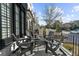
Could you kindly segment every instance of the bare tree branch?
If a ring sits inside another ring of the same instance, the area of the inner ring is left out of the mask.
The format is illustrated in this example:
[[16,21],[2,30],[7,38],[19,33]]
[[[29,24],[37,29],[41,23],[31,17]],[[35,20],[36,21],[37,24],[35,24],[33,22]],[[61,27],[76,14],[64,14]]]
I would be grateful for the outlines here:
[[61,10],[62,11],[61,9],[57,9],[57,8],[53,6],[54,7],[47,7],[45,10],[44,14],[43,19],[47,24],[48,26],[48,24],[51,25],[55,19],[61,16],[62,14]]

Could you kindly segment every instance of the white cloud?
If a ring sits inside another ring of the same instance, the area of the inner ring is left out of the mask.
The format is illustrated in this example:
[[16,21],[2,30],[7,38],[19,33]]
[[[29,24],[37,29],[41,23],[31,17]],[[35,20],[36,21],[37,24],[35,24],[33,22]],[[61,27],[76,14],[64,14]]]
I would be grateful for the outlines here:
[[41,12],[39,12],[37,13],[41,16],[42,15]]
[[39,21],[39,25],[46,25],[46,22],[42,20],[43,21]]
[[67,13],[66,17],[70,17],[69,13],[68,15]]
[[73,8],[72,11],[73,12],[74,12]]
[[72,10],[72,12],[79,12],[79,5],[75,6],[74,6]]
[[71,18],[75,16],[72,14],[68,15],[70,14],[68,14],[65,16],[69,18],[70,16]]
[[71,16],[72,17],[74,17],[73,13]]
[[62,17],[62,19],[63,23],[67,23],[73,20],[69,17],[64,17],[66,16]]
[[37,16],[39,19],[40,21],[42,18],[42,14],[39,10],[39,12],[37,12]]
[[34,9],[34,6],[32,4],[32,9]]

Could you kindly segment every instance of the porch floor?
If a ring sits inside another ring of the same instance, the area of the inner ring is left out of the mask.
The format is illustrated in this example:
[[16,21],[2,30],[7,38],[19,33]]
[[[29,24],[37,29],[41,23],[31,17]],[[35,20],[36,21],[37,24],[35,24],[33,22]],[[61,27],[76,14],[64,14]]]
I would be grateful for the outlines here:
[[[52,52],[48,50],[48,53],[45,53],[45,46],[43,45],[40,46],[33,49],[33,53],[31,54],[30,55],[30,51],[24,52],[26,53],[21,55],[23,56],[55,56]],[[64,55],[58,48],[55,52],[60,56],[64,56]],[[19,54],[17,50],[14,54],[11,54],[11,56],[18,56]]]

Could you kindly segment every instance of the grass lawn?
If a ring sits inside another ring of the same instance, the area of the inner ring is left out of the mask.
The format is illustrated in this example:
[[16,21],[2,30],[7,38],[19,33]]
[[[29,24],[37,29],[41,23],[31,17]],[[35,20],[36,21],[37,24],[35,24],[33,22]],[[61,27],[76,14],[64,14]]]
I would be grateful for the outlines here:
[[[71,43],[64,43],[63,46],[71,52],[73,52],[73,44]],[[74,45],[74,50],[75,48],[74,53],[74,54],[79,56],[79,46],[78,45]]]

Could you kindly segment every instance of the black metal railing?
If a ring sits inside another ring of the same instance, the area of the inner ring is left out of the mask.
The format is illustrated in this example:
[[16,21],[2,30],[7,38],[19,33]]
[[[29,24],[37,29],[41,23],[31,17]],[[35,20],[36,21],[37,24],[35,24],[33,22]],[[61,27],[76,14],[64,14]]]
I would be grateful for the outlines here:
[[66,35],[68,36],[64,39],[65,41],[63,42],[70,43],[72,46],[72,54],[73,56],[78,55],[79,55],[79,34],[77,33],[70,33]]

